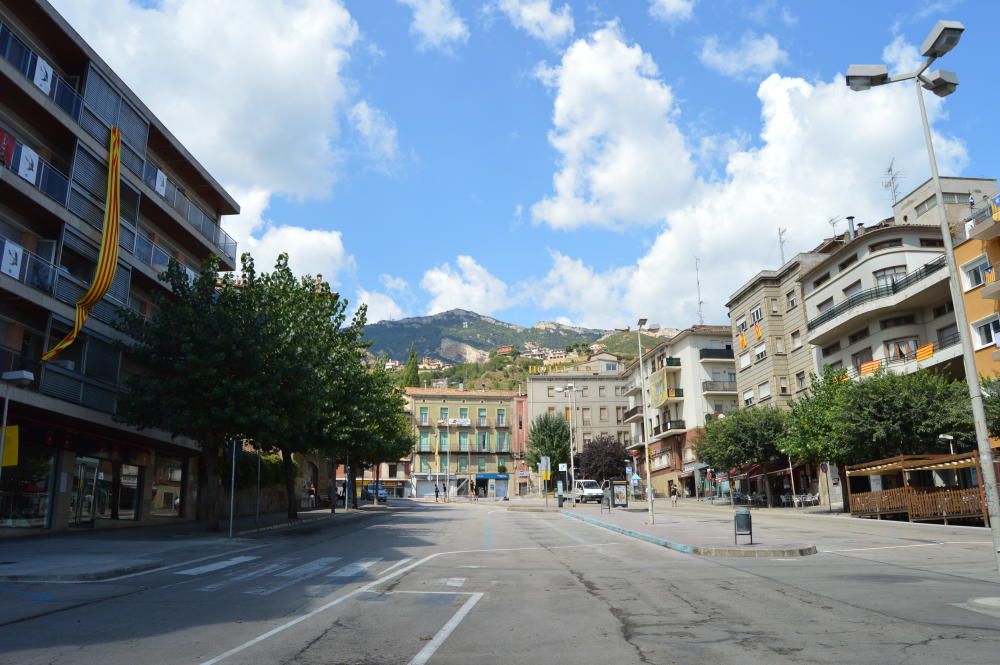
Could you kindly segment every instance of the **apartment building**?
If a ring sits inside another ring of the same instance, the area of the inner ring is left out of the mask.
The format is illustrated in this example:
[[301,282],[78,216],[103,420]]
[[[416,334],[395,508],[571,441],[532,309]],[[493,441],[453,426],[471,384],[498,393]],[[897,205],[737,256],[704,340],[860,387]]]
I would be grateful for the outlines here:
[[434,485],[447,487],[449,496],[466,495],[472,490],[484,497],[505,497],[510,489],[510,471],[514,468],[513,433],[525,424],[519,417],[521,396],[516,391],[469,391],[458,389],[409,387],[406,392],[417,440],[412,460],[410,479],[412,495],[420,497],[434,496]]
[[[58,13],[44,0],[0,0],[0,238],[4,256],[0,270],[0,358],[3,370],[28,370],[33,377],[28,386],[10,386],[8,424],[15,427],[7,441],[0,491],[0,526],[61,529],[124,522],[134,524],[193,518],[199,447],[195,441],[173,438],[166,432],[128,428],[113,418],[126,375],[139,371],[115,344],[123,339],[113,326],[120,307],[151,315],[151,295],[166,286],[157,279],[172,258],[194,272],[208,256],[217,256],[226,268],[235,268],[236,244],[220,227],[220,217],[240,211],[233,199]],[[110,127],[121,129],[120,250],[114,281],[107,295],[94,307],[77,340],[54,361],[40,364],[40,356],[71,329],[76,303],[94,277],[104,213]]]
[[[624,414],[628,407],[625,385],[621,379],[621,360],[611,353],[600,353],[591,356],[585,361],[550,369],[548,373],[529,376],[527,383],[527,404],[529,425],[539,416],[545,413],[560,415],[567,419],[573,418],[573,449],[577,455],[586,443],[600,435],[607,435],[627,444],[630,439],[630,427],[625,423]],[[577,390],[572,395],[572,401],[575,406],[575,414],[571,411],[570,394],[564,389],[571,384]]]
[[825,258],[822,250],[829,250],[828,245],[822,245],[812,252],[798,254],[778,269],[761,271],[734,293],[727,304],[730,316],[732,341],[736,356],[736,374],[737,392],[741,405],[747,407],[763,403],[786,407],[791,400],[808,386],[809,376],[814,370],[814,360],[811,348],[807,342],[806,318],[800,276]]
[[1000,219],[993,219],[993,206],[1000,206],[996,180],[981,180],[968,182],[972,197],[964,208],[955,204],[948,205],[949,213],[963,213],[958,223],[953,223],[953,239],[956,263],[959,267],[963,298],[971,331],[977,371],[981,376],[994,377],[1000,373],[1000,284],[996,278],[1000,269]]
[[685,329],[643,354],[642,375],[645,381],[646,403],[643,408],[641,379],[637,361],[622,372],[628,406],[624,419],[632,429],[631,443],[628,447],[635,464],[635,472],[645,485],[645,443],[648,436],[651,480],[655,494],[667,495],[675,484],[681,493],[691,496],[700,495],[707,466],[697,459],[692,434],[710,420],[737,408],[737,385],[731,334],[728,326],[698,325]]

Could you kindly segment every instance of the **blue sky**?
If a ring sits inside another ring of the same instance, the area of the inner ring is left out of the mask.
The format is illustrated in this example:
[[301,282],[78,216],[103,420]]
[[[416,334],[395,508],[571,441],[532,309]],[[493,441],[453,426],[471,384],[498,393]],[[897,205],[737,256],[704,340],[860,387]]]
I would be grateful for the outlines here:
[[[894,158],[907,192],[928,176],[913,90],[903,84],[861,94],[849,92],[838,75],[852,62],[887,62],[896,69],[913,64],[919,43],[938,18],[959,19],[968,27],[961,45],[940,64],[960,73],[960,91],[945,101],[929,100],[943,172],[995,178],[998,143],[990,123],[997,101],[993,37],[1000,13],[995,2],[737,2],[733,0],[563,0],[301,0],[297,2],[168,0],[143,6],[123,0],[56,0],[55,5],[243,205],[244,214],[223,224],[262,264],[285,250],[299,272],[320,272],[353,302],[368,301],[375,319],[464,307],[524,325],[553,319],[604,328],[627,324],[640,315],[676,328],[696,321],[694,256],[700,257],[707,322],[725,322],[725,298],[756,271],[778,265],[777,227],[788,228],[787,254],[808,249],[831,231],[827,219],[850,214],[872,222],[890,213],[880,175]],[[120,31],[101,30],[109,19],[122,26]]]

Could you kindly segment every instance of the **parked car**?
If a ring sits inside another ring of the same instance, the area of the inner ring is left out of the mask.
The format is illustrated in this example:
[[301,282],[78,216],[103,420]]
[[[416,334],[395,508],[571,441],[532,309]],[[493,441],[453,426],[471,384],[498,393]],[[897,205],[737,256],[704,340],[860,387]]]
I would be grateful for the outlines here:
[[575,497],[575,501],[579,503],[586,503],[590,501],[600,503],[603,497],[603,491],[597,481],[588,479],[579,479],[575,481],[573,493]]
[[[370,483],[362,489],[362,498],[368,500],[372,500],[376,493],[376,483]],[[379,485],[377,491],[377,496],[379,501],[387,501],[388,495],[386,490],[383,486]]]

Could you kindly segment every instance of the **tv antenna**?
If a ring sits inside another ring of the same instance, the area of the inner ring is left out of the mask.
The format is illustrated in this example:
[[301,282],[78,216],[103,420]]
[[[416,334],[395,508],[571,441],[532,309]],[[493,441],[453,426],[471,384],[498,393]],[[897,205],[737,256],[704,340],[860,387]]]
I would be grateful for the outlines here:
[[828,223],[833,229],[833,237],[836,238],[837,236],[836,224],[843,218],[840,216],[829,218]]
[[704,325],[703,310],[703,306],[704,302],[701,297],[700,280],[699,259],[696,255],[695,259],[696,277],[696,284],[698,303],[698,315],[699,325]]
[[781,260],[781,265],[783,266],[785,262],[784,246],[786,241],[784,239],[787,229],[779,226],[778,231],[778,237],[779,249]]
[[899,194],[900,182],[903,176],[902,172],[899,171],[894,168],[894,157],[886,170],[882,181],[882,185],[889,193],[892,205],[895,205],[899,199]]

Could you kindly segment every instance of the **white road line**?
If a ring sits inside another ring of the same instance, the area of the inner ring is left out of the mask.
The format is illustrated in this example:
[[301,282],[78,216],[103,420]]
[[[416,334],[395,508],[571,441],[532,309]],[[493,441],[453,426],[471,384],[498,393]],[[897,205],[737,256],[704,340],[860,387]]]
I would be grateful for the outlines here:
[[386,574],[398,567],[412,560],[412,557],[408,557],[403,559],[388,567],[381,572],[382,575]]
[[834,550],[823,550],[819,553],[837,553],[846,552],[869,551],[895,549],[911,548],[934,547],[942,545],[945,543],[939,542],[933,543],[915,544],[907,545],[885,546],[862,548],[857,548]]
[[181,575],[194,576],[223,569],[261,558],[258,556],[240,556],[229,559],[198,567],[175,572],[175,574]]
[[273,563],[229,578],[205,586],[198,589],[199,591],[208,592],[215,591],[225,586],[269,574],[282,569],[290,565],[286,562]]
[[450,578],[442,579],[442,583],[450,587],[462,587],[466,580],[466,578],[460,577],[454,577]]
[[341,559],[341,557],[322,557],[279,573],[274,577],[286,579],[282,581],[262,585],[243,592],[247,594],[264,596],[273,594],[303,580],[321,573],[332,564]]
[[334,578],[345,578],[356,577],[367,573],[368,569],[380,561],[382,558],[372,558],[368,559],[362,559],[343,567],[327,575],[327,577]]
[[476,593],[470,597],[452,617],[410,662],[408,665],[425,665],[459,624],[483,596],[483,593]]

